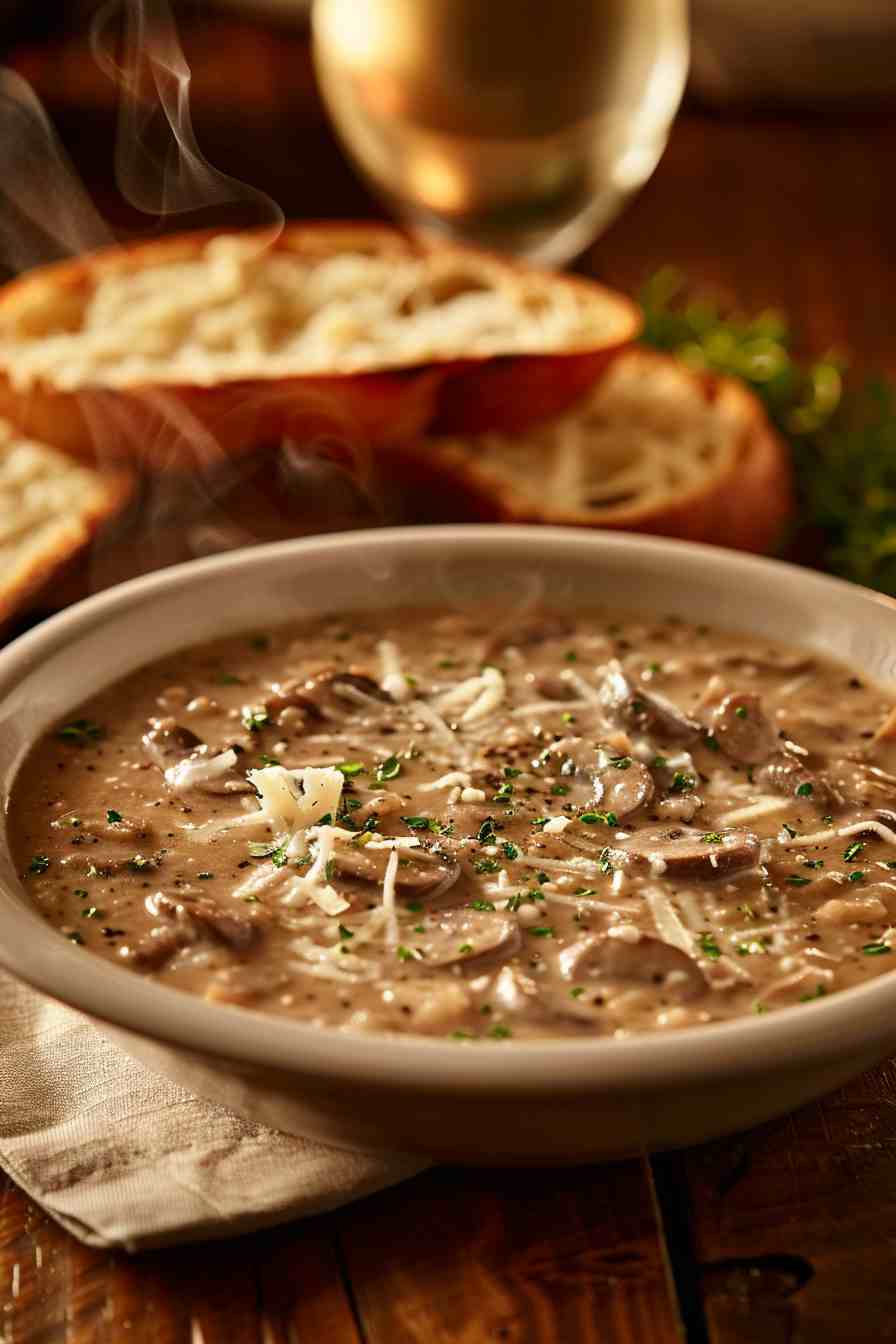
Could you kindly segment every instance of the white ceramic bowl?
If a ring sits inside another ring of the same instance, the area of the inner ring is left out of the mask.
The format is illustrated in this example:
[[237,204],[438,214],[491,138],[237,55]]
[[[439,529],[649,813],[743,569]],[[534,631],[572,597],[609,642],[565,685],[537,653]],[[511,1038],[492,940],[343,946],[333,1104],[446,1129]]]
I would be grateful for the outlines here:
[[[845,1081],[896,1049],[896,976],[891,974],[824,1000],[730,1023],[623,1040],[477,1044],[323,1030],[193,998],[95,958],[64,940],[29,909],[2,837],[0,841],[0,962],[30,984],[89,1015],[123,1048],[165,1076],[254,1120],[331,1142],[478,1163],[581,1161],[694,1142],[778,1115]],[[0,653],[0,768],[6,797],[25,750],[46,727],[96,690],[153,658],[217,636],[353,606],[456,602],[484,595],[511,603],[538,590],[547,601],[601,600],[623,608],[668,612],[791,642],[847,660],[867,677],[894,684],[896,604],[872,593],[793,567],[711,548],[630,536],[535,528],[456,527],[356,533],[273,545],[171,568],[90,599],[53,618]]]

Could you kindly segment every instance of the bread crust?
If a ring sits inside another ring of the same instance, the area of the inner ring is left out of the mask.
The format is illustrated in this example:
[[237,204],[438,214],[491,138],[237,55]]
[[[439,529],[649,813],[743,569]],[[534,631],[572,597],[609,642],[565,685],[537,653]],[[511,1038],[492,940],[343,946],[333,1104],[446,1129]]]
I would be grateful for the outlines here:
[[93,492],[80,509],[66,511],[39,547],[25,549],[20,559],[5,568],[0,586],[0,626],[5,626],[68,567],[71,562],[84,551],[100,529],[123,510],[133,495],[135,480],[133,473],[123,468],[97,472]]
[[[614,354],[637,335],[641,317],[632,301],[589,280],[524,267],[475,250],[446,245],[422,246],[386,225],[320,222],[287,225],[269,244],[272,250],[311,260],[359,250],[381,258],[437,257],[502,269],[502,274],[550,286],[564,286],[581,302],[599,305],[607,317],[607,337],[599,343],[537,354],[479,354],[415,360],[365,370],[279,377],[227,378],[209,386],[183,381],[109,387],[96,383],[65,391],[42,377],[20,390],[0,356],[0,413],[25,433],[84,461],[129,461],[156,469],[200,465],[220,455],[237,455],[285,437],[371,447],[414,439],[428,426],[463,433],[492,429],[515,430],[561,411],[579,396]],[[210,241],[232,230],[208,230],[154,240],[132,242],[28,272],[0,290],[0,330],[12,331],[36,295],[49,293],[62,309],[86,296],[103,276],[196,258]],[[263,229],[243,233],[264,240]]]
[[574,506],[559,507],[551,503],[547,489],[541,499],[529,489],[518,489],[508,473],[476,453],[476,442],[425,438],[412,448],[406,445],[390,450],[390,475],[402,482],[402,497],[411,504],[417,521],[464,521],[530,523],[598,527],[660,535],[766,554],[780,545],[794,511],[794,482],[789,450],[770,424],[761,403],[748,389],[733,380],[690,370],[671,357],[640,349],[620,354],[619,361],[636,361],[646,369],[674,369],[679,377],[689,379],[705,403],[719,407],[736,437],[722,470],[707,470],[706,476],[681,493],[660,503],[626,504],[604,510],[599,515]]

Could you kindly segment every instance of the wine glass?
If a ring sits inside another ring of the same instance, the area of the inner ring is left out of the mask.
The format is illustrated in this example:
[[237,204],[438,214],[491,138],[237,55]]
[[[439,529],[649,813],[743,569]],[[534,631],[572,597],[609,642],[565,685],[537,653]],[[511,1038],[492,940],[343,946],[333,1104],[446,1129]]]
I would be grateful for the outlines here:
[[393,211],[413,229],[502,250],[550,264],[563,264],[582,250],[651,174],[662,152],[687,77],[687,0],[313,0],[312,21],[315,63],[323,96],[339,134],[365,176]]

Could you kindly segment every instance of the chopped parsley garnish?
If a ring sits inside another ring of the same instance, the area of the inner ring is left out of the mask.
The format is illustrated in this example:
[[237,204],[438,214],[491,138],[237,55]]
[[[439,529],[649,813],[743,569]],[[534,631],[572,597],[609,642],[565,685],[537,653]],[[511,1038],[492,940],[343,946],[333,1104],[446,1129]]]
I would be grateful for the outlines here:
[[579,820],[584,824],[591,825],[600,823],[609,826],[616,826],[618,819],[616,813],[611,811],[603,812],[597,811],[595,812],[588,812],[580,814]]
[[721,955],[721,951],[712,933],[705,931],[696,936],[697,945],[701,953],[710,960],[717,960]]
[[260,756],[261,763],[266,766],[279,765],[283,763],[276,757],[262,753]]
[[864,849],[864,842],[857,841],[850,844],[845,850],[843,854],[843,860],[849,862],[858,857]]
[[889,954],[893,951],[890,946],[882,941],[868,943],[862,946],[862,953],[867,956],[877,956]]
[[516,860],[519,856],[520,852],[517,846],[511,842],[508,841],[503,843],[501,847],[503,855],[509,860]]
[[399,945],[396,950],[396,954],[400,960],[407,962],[416,959],[415,952],[403,945]]
[[794,886],[803,886],[808,885],[811,881],[811,879],[802,875],[794,874],[790,874],[785,879],[788,884]]
[[824,985],[820,983],[816,985],[814,992],[801,996],[800,1002],[809,1002],[826,996],[826,990]]
[[737,717],[741,719],[746,719],[748,716],[748,712],[745,706],[741,706],[736,707],[734,712]]
[[232,674],[223,671],[218,673],[216,680],[217,684],[224,686],[231,685],[239,685],[243,684],[240,678]]
[[352,778],[364,772],[366,768],[361,762],[343,762],[334,767],[347,778]]
[[724,838],[723,833],[713,831],[704,833],[701,837],[702,841],[709,844],[718,844],[723,842]]
[[865,876],[864,871],[860,870],[852,871],[848,876],[848,880],[853,883],[861,881]]
[[674,774],[669,790],[672,793],[687,793],[695,787],[696,781],[694,776],[677,770]]
[[467,954],[473,952],[474,948],[474,945],[469,943],[465,943],[459,946],[458,951],[461,954]]
[[564,796],[569,794],[570,790],[569,786],[562,784],[556,784],[551,787],[551,794],[555,796]]
[[197,878],[200,880],[212,880],[216,874],[210,871],[202,871],[197,874]]
[[807,781],[800,784],[795,791],[796,796],[801,797],[810,797],[813,793],[813,784]]
[[254,733],[269,724],[269,716],[267,710],[263,707],[244,706],[241,715],[241,720],[244,727],[250,732]]
[[566,662],[576,662],[578,659],[578,653],[574,650],[569,650],[564,654]]
[[581,997],[585,992],[584,987],[574,987],[569,991],[570,995],[573,999],[577,999]]
[[447,832],[447,828],[433,818],[422,816],[402,816],[401,819],[411,830],[424,831],[428,831],[437,834],[442,834]]
[[57,736],[64,741],[81,744],[98,740],[104,736],[105,731],[104,727],[86,718],[81,718],[62,726],[57,731]]
[[344,925],[340,923],[338,926],[338,933],[340,942],[345,942],[354,938],[355,934]]
[[36,854],[31,859],[27,871],[31,874],[41,874],[47,871],[51,862],[49,856],[42,854]]
[[488,1036],[494,1039],[506,1039],[512,1036],[511,1029],[504,1025],[500,1024],[496,1024],[488,1030]]
[[[608,874],[614,871],[611,859],[611,850],[606,846],[601,852],[598,858],[598,867],[603,873]],[[575,894],[584,894],[583,890]]]
[[107,821],[111,823],[120,823],[123,819],[121,813],[113,809],[108,809],[106,815]]
[[477,833],[477,840],[481,843],[487,842],[495,838],[494,818],[488,817],[482,823]]
[[665,768],[667,765],[667,758],[661,755],[658,755],[653,758],[651,764],[653,768]]
[[757,940],[750,941],[752,942],[738,944],[736,950],[739,956],[766,954],[768,950],[763,941]]
[[449,669],[457,666],[456,660],[445,658],[438,661],[437,666],[441,669]]
[[618,770],[626,770],[630,768],[632,764],[632,758],[629,756],[618,756],[610,759],[609,765]]
[[804,861],[804,866],[811,869],[821,869],[824,865],[824,859],[813,859]]
[[473,865],[474,870],[478,873],[487,873],[492,874],[500,871],[501,866],[498,860],[494,858],[485,857],[474,860]]
[[504,778],[507,780],[511,780],[520,776],[522,772],[520,769],[512,767],[505,766],[503,772]]
[[154,861],[150,858],[137,854],[128,860],[128,867],[135,871],[141,871],[155,866]]
[[536,926],[528,929],[527,932],[530,936],[541,938],[554,938],[554,929],[550,926]]
[[73,931],[66,934],[67,939],[77,945],[84,945],[84,938],[78,931]]
[[713,752],[718,752],[720,749],[720,745],[715,735],[711,733],[707,733],[704,737],[704,745]]
[[[287,862],[286,845],[280,845],[271,852],[270,857],[272,864],[278,868],[285,866]],[[328,881],[332,875],[328,870],[326,874]],[[327,863],[327,868],[329,871],[330,863]]]
[[576,723],[576,717],[571,711],[564,711],[561,715],[561,719],[564,724],[570,725]]
[[401,764],[396,756],[392,755],[376,767],[374,779],[378,783],[383,783],[391,780],[397,777],[401,771]]
[[790,838],[795,838],[798,833],[793,827],[786,823],[782,823],[782,828],[789,837]]
[[422,902],[416,901],[410,901],[405,904],[405,909],[413,913],[418,913],[424,909]]
[[514,789],[514,785],[509,781],[505,781],[500,786],[496,794],[494,794],[492,800],[498,802],[509,803],[512,797]]
[[450,1033],[451,1039],[460,1040],[471,1040],[476,1039],[472,1033],[459,1029]]
[[471,909],[486,912],[494,912],[497,908],[491,900],[477,898],[469,903]]
[[105,918],[105,911],[95,906],[90,906],[81,910],[82,917],[90,919]]
[[86,889],[80,888],[75,888],[73,894],[77,898],[88,899],[89,893]]
[[751,906],[744,904],[737,906],[738,911],[742,913],[747,919],[754,920],[757,918],[756,912],[754,910]]

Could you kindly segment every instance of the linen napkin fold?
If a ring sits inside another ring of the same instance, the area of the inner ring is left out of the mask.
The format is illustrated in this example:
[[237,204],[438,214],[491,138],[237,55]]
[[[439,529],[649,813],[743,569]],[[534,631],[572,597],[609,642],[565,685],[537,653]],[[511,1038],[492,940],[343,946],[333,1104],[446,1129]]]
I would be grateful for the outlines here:
[[87,1019],[0,973],[0,1166],[52,1217],[83,1242],[96,1246],[121,1246],[131,1251],[167,1244],[233,1235],[330,1210],[416,1174],[427,1162],[407,1155],[378,1155],[340,1150],[246,1122],[224,1108],[201,1100],[139,1065],[107,1040]]

